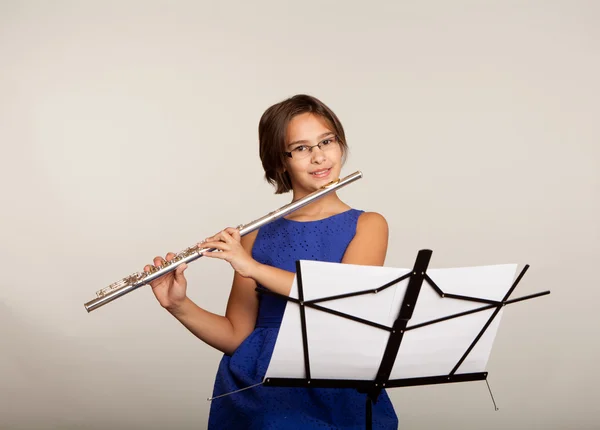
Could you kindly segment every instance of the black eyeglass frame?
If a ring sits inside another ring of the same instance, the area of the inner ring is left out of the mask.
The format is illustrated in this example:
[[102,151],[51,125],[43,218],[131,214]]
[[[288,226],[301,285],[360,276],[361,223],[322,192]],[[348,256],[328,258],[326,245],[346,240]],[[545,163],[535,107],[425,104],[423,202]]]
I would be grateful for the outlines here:
[[[319,149],[323,151],[322,147],[321,146],[325,140],[334,140],[334,142],[339,144],[339,139],[337,135],[332,135],[334,136],[328,137],[326,138],[322,141],[315,145],[310,146],[308,145],[301,145],[298,147],[305,146],[309,149],[309,153],[312,153],[312,149],[315,147],[319,147]],[[284,154],[290,158],[293,158],[291,150],[290,152],[288,152],[284,151]]]

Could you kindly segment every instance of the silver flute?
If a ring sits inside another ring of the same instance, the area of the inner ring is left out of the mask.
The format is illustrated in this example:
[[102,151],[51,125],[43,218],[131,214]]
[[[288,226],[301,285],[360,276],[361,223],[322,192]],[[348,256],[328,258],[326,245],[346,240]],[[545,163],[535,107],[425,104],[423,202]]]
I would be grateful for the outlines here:
[[[96,298],[84,304],[86,311],[90,312],[176,269],[179,265],[191,262],[201,257],[203,252],[215,251],[210,248],[200,248],[196,245],[185,249],[169,261],[165,261],[162,266],[151,266],[150,271],[136,272],[96,292]],[[331,182],[302,198],[288,204],[252,222],[238,226],[240,237],[248,234],[264,225],[283,217],[342,187],[362,178],[362,173],[358,171],[343,178]]]

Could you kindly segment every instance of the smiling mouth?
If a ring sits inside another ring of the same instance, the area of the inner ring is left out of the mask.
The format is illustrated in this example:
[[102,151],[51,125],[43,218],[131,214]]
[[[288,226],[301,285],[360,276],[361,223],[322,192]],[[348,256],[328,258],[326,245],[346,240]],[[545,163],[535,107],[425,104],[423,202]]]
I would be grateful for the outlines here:
[[310,173],[312,176],[320,178],[321,177],[326,177],[329,173],[331,170],[331,168],[327,168],[329,169],[323,169],[313,172]]

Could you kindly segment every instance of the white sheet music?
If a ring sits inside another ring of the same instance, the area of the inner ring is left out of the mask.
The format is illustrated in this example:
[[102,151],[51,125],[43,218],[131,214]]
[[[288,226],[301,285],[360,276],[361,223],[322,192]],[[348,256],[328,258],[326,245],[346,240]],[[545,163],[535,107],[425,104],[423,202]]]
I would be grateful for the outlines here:
[[[311,378],[338,379],[375,379],[390,333],[384,330],[324,312],[306,307],[306,325],[311,374]],[[390,379],[443,375],[450,372],[484,326],[495,308],[407,331],[404,335]],[[311,300],[341,294],[377,288],[410,272],[410,269],[353,265],[310,261],[301,261],[304,300]],[[426,272],[443,292],[500,301],[511,286],[515,276],[517,264],[442,269],[430,269]],[[266,377],[306,378],[299,305],[288,302]],[[319,303],[321,306],[391,327],[398,316],[409,280],[405,279],[381,292]],[[486,306],[482,303],[440,297],[424,280],[409,327],[446,316]],[[457,374],[485,371],[487,363],[502,314],[502,309],[458,370]],[[290,293],[291,297],[298,298],[297,277]]]

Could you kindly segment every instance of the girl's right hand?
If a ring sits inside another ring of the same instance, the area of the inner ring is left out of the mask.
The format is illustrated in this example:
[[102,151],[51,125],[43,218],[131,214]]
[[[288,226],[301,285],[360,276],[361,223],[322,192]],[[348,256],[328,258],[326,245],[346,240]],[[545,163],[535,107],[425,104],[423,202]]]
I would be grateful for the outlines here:
[[[155,296],[162,307],[171,310],[175,309],[183,303],[186,298],[187,281],[183,273],[187,268],[187,264],[184,263],[179,265],[176,269],[150,282],[150,285]],[[164,262],[163,258],[156,256],[153,261],[155,267],[161,266]],[[168,253],[165,260],[170,261],[175,257],[175,253]],[[148,273],[151,267],[150,265],[146,265],[143,270]]]

